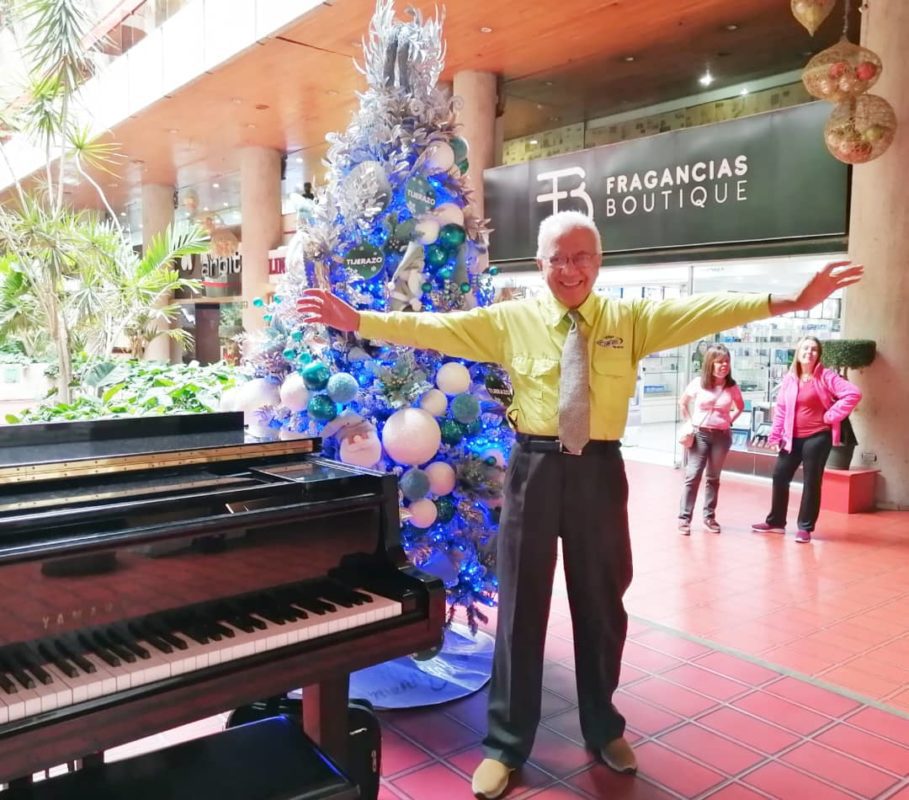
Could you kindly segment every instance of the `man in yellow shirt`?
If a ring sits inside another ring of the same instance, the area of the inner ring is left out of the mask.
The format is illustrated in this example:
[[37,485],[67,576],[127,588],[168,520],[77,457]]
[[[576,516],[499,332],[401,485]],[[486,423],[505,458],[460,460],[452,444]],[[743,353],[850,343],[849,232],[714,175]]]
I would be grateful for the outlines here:
[[528,759],[540,717],[544,647],[559,536],[572,618],[581,727],[587,746],[615,771],[632,773],[638,766],[624,735],[625,720],[611,702],[618,682],[628,622],[622,599],[633,572],[627,517],[628,488],[620,448],[639,360],[651,352],[673,348],[708,334],[765,317],[814,307],[837,289],[861,279],[862,267],[835,261],[820,271],[793,297],[720,293],[663,301],[613,301],[591,292],[601,264],[602,245],[595,223],[579,212],[560,212],[545,219],[539,228],[537,262],[549,291],[534,299],[509,301],[468,311],[443,314],[359,312],[325,290],[307,289],[296,307],[309,320],[373,339],[439,351],[458,358],[499,363],[509,371],[515,395],[508,416],[518,433],[508,466],[498,540],[499,607],[484,759],[473,775],[473,791],[478,797],[493,800],[506,790],[510,773]]

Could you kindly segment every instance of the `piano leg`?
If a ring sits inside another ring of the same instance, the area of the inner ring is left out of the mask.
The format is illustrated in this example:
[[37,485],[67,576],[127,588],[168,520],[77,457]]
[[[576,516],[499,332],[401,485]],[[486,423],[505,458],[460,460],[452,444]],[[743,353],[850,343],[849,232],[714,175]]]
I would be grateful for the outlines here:
[[343,770],[348,769],[348,740],[349,736],[348,715],[349,675],[345,673],[339,677],[303,688],[302,704],[304,732],[317,743],[336,763]]

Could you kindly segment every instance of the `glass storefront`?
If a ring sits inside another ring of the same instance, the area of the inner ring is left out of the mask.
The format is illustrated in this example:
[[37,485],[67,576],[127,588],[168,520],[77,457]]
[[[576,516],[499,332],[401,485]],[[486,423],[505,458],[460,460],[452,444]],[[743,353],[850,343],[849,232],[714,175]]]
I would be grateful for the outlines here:
[[[678,442],[678,400],[687,383],[699,373],[703,348],[711,342],[722,342],[730,349],[733,375],[742,389],[747,409],[736,422],[730,468],[764,475],[772,456],[760,443],[779,382],[788,368],[796,340],[809,333],[823,340],[839,337],[841,306],[839,293],[814,310],[763,320],[722,332],[680,348],[651,354],[640,362],[635,394],[630,400],[628,423],[623,443],[628,458],[678,466],[685,456]],[[794,293],[827,261],[844,257],[840,254],[762,259],[602,269],[594,290],[614,298],[647,298],[660,300],[713,291]],[[538,271],[501,273],[495,281],[508,296],[533,296],[544,287]]]

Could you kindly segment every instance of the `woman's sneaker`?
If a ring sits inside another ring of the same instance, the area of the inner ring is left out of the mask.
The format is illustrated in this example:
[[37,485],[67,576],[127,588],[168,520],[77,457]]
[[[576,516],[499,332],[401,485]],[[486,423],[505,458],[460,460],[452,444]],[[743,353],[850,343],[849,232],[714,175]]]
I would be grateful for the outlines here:
[[812,538],[811,532],[802,530],[799,530],[796,535],[795,539],[797,543],[810,543]]
[[713,533],[717,534],[721,533],[721,527],[719,523],[713,518],[708,518],[704,520],[704,527],[709,531]]
[[680,519],[678,523],[678,529],[680,534],[685,536],[689,536],[691,532],[691,526],[689,521],[682,519]]
[[770,533],[785,534],[785,528],[779,526],[771,525],[762,521],[761,523],[756,523],[751,526],[751,530],[754,532],[765,533]]

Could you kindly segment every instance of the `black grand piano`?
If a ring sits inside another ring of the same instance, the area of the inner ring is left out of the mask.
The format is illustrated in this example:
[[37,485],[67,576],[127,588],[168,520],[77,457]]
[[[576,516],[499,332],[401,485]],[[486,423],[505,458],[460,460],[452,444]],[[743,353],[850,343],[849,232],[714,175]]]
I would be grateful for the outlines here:
[[444,622],[444,589],[440,582],[411,567],[400,546],[396,478],[320,458],[318,439],[266,442],[245,440],[241,413],[229,413],[0,427],[0,738],[0,783],[52,766],[79,760],[125,742],[304,686],[304,728],[341,766],[345,762],[348,675],[353,670],[439,645]]

